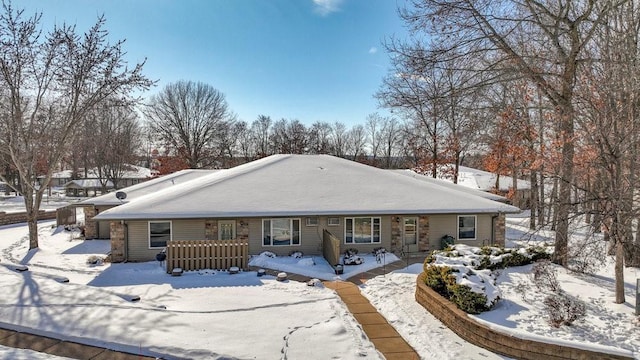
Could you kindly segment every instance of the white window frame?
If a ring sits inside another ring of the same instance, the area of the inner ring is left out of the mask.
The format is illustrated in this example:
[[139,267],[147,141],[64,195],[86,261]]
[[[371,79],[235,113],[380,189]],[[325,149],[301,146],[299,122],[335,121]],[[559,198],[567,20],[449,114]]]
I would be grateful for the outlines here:
[[167,242],[172,240],[173,232],[172,221],[168,220],[151,220],[153,221],[148,221],[148,243],[149,249],[161,249],[166,247],[166,242],[164,246],[152,246],[151,237],[151,224],[154,223],[168,223],[169,225],[169,240],[167,240]]
[[[273,247],[296,246],[301,246],[302,242],[301,235],[301,218],[264,218],[261,220],[262,232],[262,237],[261,241],[262,247]],[[291,236],[289,244],[273,244],[273,226],[271,222],[275,220],[289,220],[289,229]],[[269,228],[270,232],[269,237],[269,244],[265,244],[265,221],[270,221]],[[294,221],[298,221],[298,244],[293,243],[294,225]]]
[[[402,232],[402,242],[403,246],[406,245],[417,245],[419,241],[419,218],[416,216],[412,216],[410,217],[403,217],[402,220],[402,227],[403,225]],[[415,220],[414,229],[415,243],[411,244],[406,244],[407,226],[407,220]]]
[[[344,217],[344,244],[350,245],[369,244],[380,244],[382,241],[382,223],[380,217],[359,216],[355,217]],[[371,228],[370,231],[371,235],[370,242],[363,242],[361,243],[355,242],[354,237],[353,228],[355,225],[355,219],[369,219]],[[347,225],[350,220],[352,225],[351,241],[349,243],[347,240],[348,235],[347,230]],[[374,241],[374,234],[375,220],[377,220],[378,230],[378,241]]]
[[327,220],[328,226],[340,226],[340,218],[338,217],[329,217]]
[[308,227],[315,227],[319,226],[319,218],[317,217],[307,217],[305,221],[305,225]]
[[[478,223],[477,219],[477,215],[458,215],[457,218],[457,239],[461,241],[470,241],[475,240],[477,239]],[[474,227],[473,229],[474,235],[472,238],[468,237],[461,237],[460,234],[461,227],[460,224],[460,218],[471,217],[474,219]]]
[[236,221],[234,220],[219,220],[218,223],[218,240],[222,240],[222,224],[232,224],[233,226],[232,231],[232,235],[233,235],[232,239],[236,239],[237,238],[236,227]]

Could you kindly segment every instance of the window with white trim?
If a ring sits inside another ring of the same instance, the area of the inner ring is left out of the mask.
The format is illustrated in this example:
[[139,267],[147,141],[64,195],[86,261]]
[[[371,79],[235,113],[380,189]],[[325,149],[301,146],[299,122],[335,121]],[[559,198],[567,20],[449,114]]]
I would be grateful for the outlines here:
[[340,224],[340,218],[336,217],[331,217],[329,218],[328,219],[328,226],[339,226]]
[[356,217],[352,218],[345,218],[345,244],[356,244],[379,243],[381,242],[380,232],[381,222],[379,217]]
[[172,225],[171,221],[149,221],[148,225],[149,235],[149,248],[162,248],[166,247],[167,243],[172,239]]
[[318,217],[307,217],[306,220],[306,226],[318,226],[319,222]]
[[263,242],[263,246],[281,246],[300,245],[300,219],[290,218],[276,218],[274,219],[263,219],[262,224]]
[[459,215],[458,218],[458,240],[476,240],[476,224],[477,220],[475,215]]

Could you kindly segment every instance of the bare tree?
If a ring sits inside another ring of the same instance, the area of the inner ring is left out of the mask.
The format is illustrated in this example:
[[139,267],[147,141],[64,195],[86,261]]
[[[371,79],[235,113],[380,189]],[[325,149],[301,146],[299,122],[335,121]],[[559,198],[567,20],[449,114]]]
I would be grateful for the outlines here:
[[331,139],[332,147],[332,153],[336,156],[341,157],[345,157],[348,138],[348,132],[346,127],[343,123],[339,122],[335,122],[332,127]]
[[[20,180],[16,190],[24,196],[29,232],[29,245],[31,249],[38,247],[37,218],[43,194],[48,186],[56,166],[69,151],[86,114],[107,98],[117,98],[123,102],[129,102],[128,94],[134,90],[149,87],[153,83],[142,75],[142,64],[137,64],[131,69],[127,68],[122,47],[124,41],[108,44],[104,17],[99,17],[95,25],[82,35],[77,34],[75,27],[63,24],[44,34],[40,28],[41,13],[27,18],[22,10],[14,10],[10,4],[3,2],[0,17],[0,99],[0,150],[17,170]],[[36,180],[40,174],[42,180],[40,186]]]
[[120,187],[123,175],[128,171],[132,170],[131,165],[136,161],[138,150],[142,147],[141,132],[136,113],[131,106],[122,106],[109,101],[105,102],[86,115],[85,128],[92,130],[93,145],[91,149],[92,162],[103,187],[103,192],[107,192],[107,183],[110,181],[116,189]]
[[251,132],[253,135],[256,148],[256,155],[260,157],[264,157],[272,154],[270,147],[269,139],[272,123],[270,116],[260,115],[257,120],[254,121],[251,126]]
[[167,85],[157,94],[152,97],[148,106],[144,109],[144,113],[148,120],[150,125],[166,144],[170,145],[188,164],[192,168],[207,167],[213,163],[213,147],[220,133],[220,128],[233,118],[226,100],[224,94],[210,85],[201,82],[185,81],[179,81]]
[[401,11],[401,15],[413,33],[426,33],[430,40],[426,51],[413,51],[415,47],[405,46],[398,48],[420,66],[437,68],[462,54],[483,58],[485,66],[476,70],[484,76],[490,75],[498,66],[503,74],[506,68],[513,78],[527,78],[537,86],[556,109],[557,132],[562,150],[560,174],[559,204],[557,208],[557,220],[554,259],[558,264],[567,265],[569,219],[572,208],[572,186],[574,182],[574,125],[575,121],[574,98],[575,85],[580,65],[585,63],[587,55],[584,50],[592,40],[595,31],[603,26],[603,22],[609,10],[625,0],[566,2],[530,0],[411,0],[412,7]]
[[347,136],[348,138],[347,151],[353,156],[353,160],[357,161],[359,157],[365,155],[364,147],[367,141],[367,136],[366,131],[363,125],[354,125],[349,131]]
[[316,154],[326,154],[330,153],[331,149],[331,138],[332,128],[330,124],[326,122],[316,121],[318,122],[313,123],[309,131],[309,153]]

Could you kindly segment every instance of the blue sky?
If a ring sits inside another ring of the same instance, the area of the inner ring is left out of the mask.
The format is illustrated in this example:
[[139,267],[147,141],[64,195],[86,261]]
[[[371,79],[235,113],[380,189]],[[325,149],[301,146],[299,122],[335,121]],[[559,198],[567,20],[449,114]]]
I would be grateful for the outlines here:
[[143,94],[146,98],[168,83],[182,79],[206,82],[224,93],[232,110],[242,119],[250,123],[262,114],[277,120],[281,118],[297,119],[308,125],[317,120],[331,122],[339,121],[349,125],[364,124],[367,115],[377,111],[382,113],[373,97],[389,67],[389,59],[381,43],[392,36],[404,38],[406,33],[396,11],[398,4],[403,4],[404,0],[318,0],[53,0],[41,1],[13,0],[13,7],[23,8],[30,14],[40,10],[43,14],[42,28],[49,30],[54,22],[76,24],[82,32],[93,24],[100,13],[105,15],[112,40],[126,39],[125,48],[130,63],[147,59],[145,72],[150,78],[159,80],[157,87]]

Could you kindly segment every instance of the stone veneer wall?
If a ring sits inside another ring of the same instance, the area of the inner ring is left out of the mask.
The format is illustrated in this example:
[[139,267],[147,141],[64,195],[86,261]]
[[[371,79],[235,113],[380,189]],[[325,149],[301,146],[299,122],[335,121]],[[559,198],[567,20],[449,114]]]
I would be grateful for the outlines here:
[[500,213],[496,219],[496,222],[494,232],[495,232],[494,237],[494,246],[503,247],[505,246],[506,217],[504,213]]
[[[26,212],[21,212],[11,213],[1,212],[0,210],[0,225],[6,225],[26,222],[27,220]],[[56,219],[56,211],[48,211],[40,210],[38,213],[38,219],[43,220]]]
[[125,249],[126,225],[116,221],[112,221],[110,224],[110,230],[111,252],[111,262],[121,262],[125,261]]
[[218,236],[218,221],[215,219],[207,219],[205,222],[205,239],[208,240],[217,240]]
[[474,320],[452,303],[424,284],[425,274],[421,273],[417,278],[415,298],[417,302],[463,339],[469,342],[499,354],[518,359],[530,360],[547,359],[553,360],[578,359],[630,360],[634,357],[617,354],[611,354],[564,346],[556,344],[539,342],[532,340],[519,338],[514,335],[500,332]]
[[419,238],[418,251],[427,251],[431,250],[429,239],[429,216],[420,216],[418,219],[418,234]]
[[391,247],[390,251],[394,253],[402,251],[402,230],[400,226],[400,221],[398,220],[398,216],[391,216]]
[[97,222],[93,219],[97,214],[97,209],[92,205],[84,206],[83,209],[85,216],[85,239],[94,239],[98,237],[97,230]]

